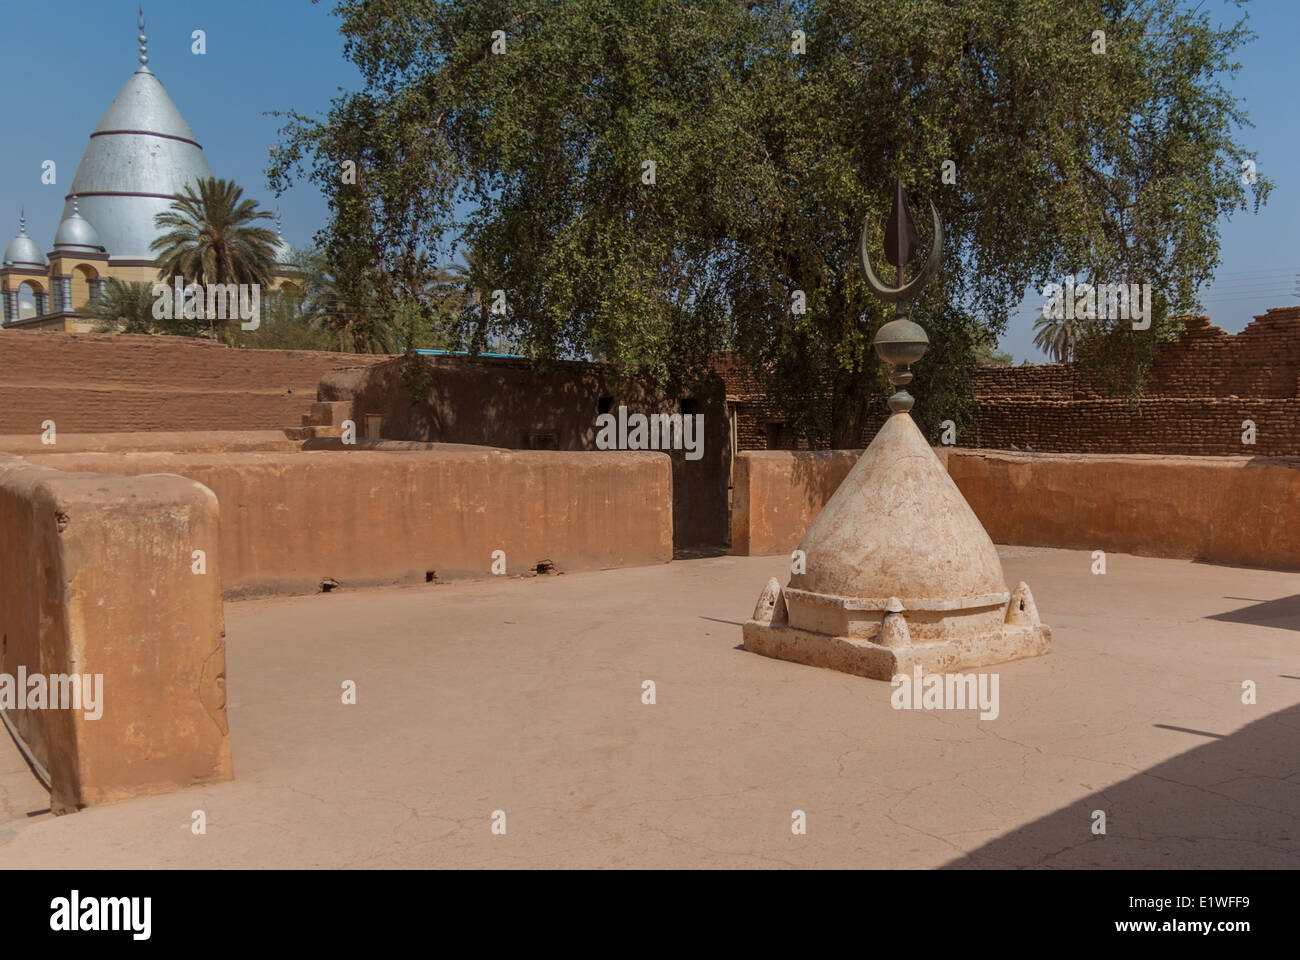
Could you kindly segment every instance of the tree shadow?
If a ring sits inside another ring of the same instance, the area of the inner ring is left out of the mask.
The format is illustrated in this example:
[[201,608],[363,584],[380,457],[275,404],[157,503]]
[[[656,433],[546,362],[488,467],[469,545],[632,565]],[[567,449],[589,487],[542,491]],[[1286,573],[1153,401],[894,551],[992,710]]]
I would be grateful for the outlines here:
[[[1229,735],[1162,724],[1153,725],[1194,738],[1208,737],[1212,740],[1006,834],[946,864],[945,869],[1006,868],[1239,869],[1296,869],[1300,861],[1300,704],[1266,716]],[[1093,835],[1094,810],[1106,813],[1106,835]]]
[[1223,598],[1229,600],[1244,600],[1251,601],[1249,605],[1230,611],[1206,617],[1208,619],[1236,623],[1252,624],[1296,631],[1300,631],[1300,594],[1267,601],[1256,601],[1251,598],[1231,597]]

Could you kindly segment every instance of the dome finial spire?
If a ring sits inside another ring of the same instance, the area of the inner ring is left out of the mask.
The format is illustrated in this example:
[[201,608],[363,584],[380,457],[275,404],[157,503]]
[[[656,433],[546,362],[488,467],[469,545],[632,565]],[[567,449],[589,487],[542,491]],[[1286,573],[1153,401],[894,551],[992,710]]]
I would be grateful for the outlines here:
[[147,67],[148,60],[147,51],[147,37],[144,33],[145,25],[145,20],[142,5],[138,7],[139,14],[138,21],[140,52],[139,61],[142,67]]
[[25,235],[25,205],[20,208],[20,235]]

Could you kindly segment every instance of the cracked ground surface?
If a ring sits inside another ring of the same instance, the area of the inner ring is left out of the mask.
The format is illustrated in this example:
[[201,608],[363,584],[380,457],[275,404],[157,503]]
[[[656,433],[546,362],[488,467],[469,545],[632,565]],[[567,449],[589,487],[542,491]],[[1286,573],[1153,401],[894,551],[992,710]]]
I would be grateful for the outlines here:
[[[1002,547],[1008,583],[1027,579],[1054,638],[1050,656],[981,669],[1000,674],[1000,715],[891,709],[889,684],[761,657],[738,649],[741,628],[769,575],[786,581],[788,559],[720,557],[596,573],[356,591],[227,604],[229,708],[236,780],[55,817],[7,735],[0,744],[0,867],[944,867],[1300,867],[1300,575],[1110,554],[1105,575],[1092,575],[1089,552]],[[357,705],[340,703],[345,680],[356,681]],[[807,814],[807,835],[790,832],[794,810]],[[643,680],[656,682],[656,704],[641,703]],[[206,835],[190,831],[195,809],[206,813]],[[1245,679],[1257,685],[1255,705],[1241,703]],[[496,810],[506,814],[506,835],[490,832]],[[1091,832],[1097,809],[1106,813],[1106,835]]]

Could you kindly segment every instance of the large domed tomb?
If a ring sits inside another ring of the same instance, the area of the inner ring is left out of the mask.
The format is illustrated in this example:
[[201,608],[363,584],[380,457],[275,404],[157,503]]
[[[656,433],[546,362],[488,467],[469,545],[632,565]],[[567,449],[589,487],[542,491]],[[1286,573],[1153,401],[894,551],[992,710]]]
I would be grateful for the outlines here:
[[186,187],[212,175],[198,140],[156,76],[143,62],[125,83],[90,136],[65,203],[63,219],[72,216],[74,198],[79,202],[80,214],[93,225],[113,264],[153,266],[156,253],[149,248],[160,232],[153,218],[167,210]]

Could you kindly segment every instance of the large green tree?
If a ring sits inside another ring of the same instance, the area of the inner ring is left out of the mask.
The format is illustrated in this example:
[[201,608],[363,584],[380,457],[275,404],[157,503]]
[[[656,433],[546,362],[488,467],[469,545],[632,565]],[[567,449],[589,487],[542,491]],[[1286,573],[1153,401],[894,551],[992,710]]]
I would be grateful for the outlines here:
[[348,55],[363,72],[365,90],[340,96],[324,119],[291,116],[269,174],[277,189],[306,172],[327,192],[333,215],[321,238],[340,274],[373,285],[384,306],[424,302],[420,285],[443,244],[472,243],[481,262],[482,288],[503,290],[523,347],[533,357],[596,356],[661,382],[691,378],[719,348],[739,348],[785,408],[791,427],[814,443],[855,446],[890,390],[870,340],[890,312],[866,291],[854,261],[857,236],[866,221],[876,253],[896,176],[920,205],[934,200],[948,235],[946,267],[913,311],[930,333],[933,349],[916,367],[917,418],[930,430],[942,419],[965,420],[969,360],[1000,331],[1027,289],[1079,273],[1107,282],[1151,282],[1158,292],[1151,331],[1103,325],[1092,331],[1097,348],[1079,353],[1136,384],[1156,341],[1177,329],[1170,315],[1190,308],[1218,260],[1218,217],[1267,196],[1268,182],[1239,176],[1247,154],[1232,132],[1246,121],[1224,83],[1248,34],[1242,23],[1222,27],[1170,0],[701,0],[688,4],[652,4],[627,0],[342,0],[335,5]]

